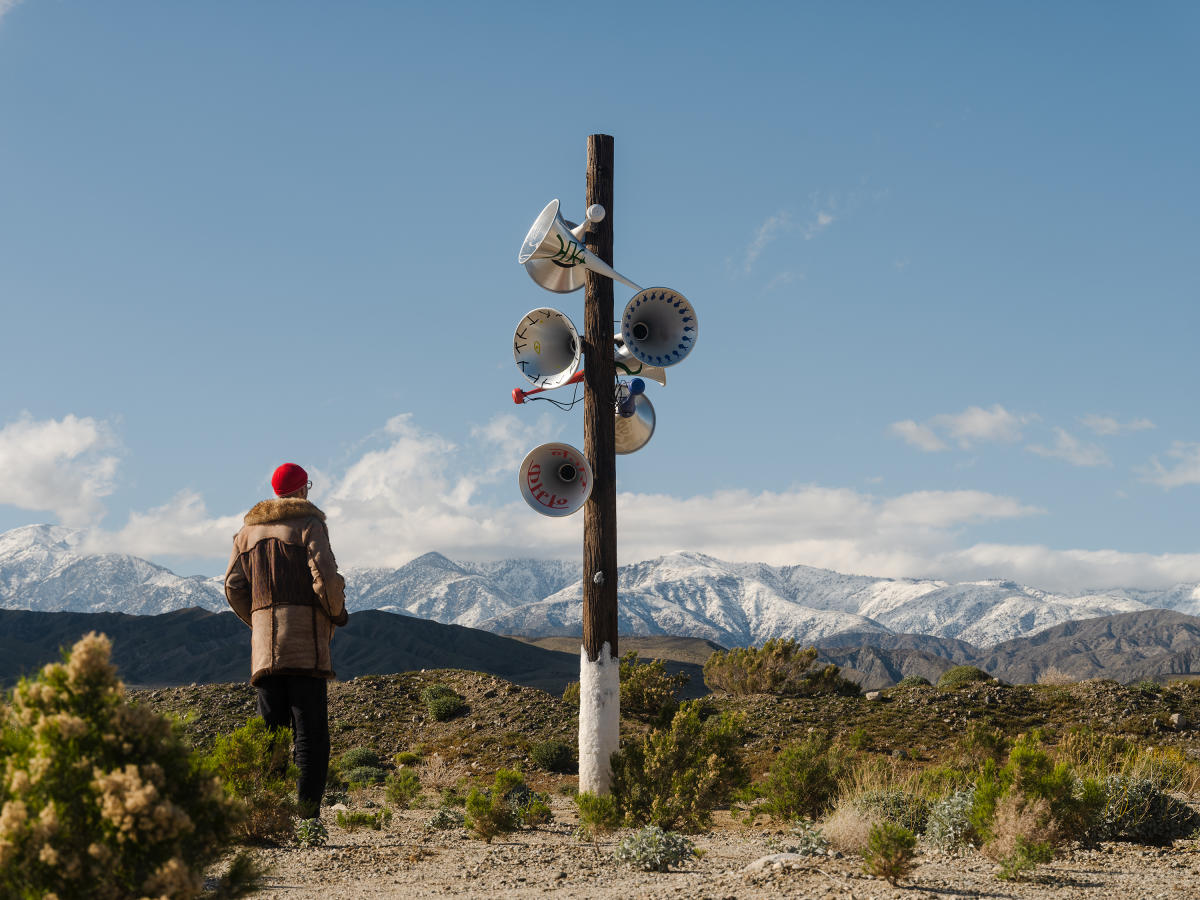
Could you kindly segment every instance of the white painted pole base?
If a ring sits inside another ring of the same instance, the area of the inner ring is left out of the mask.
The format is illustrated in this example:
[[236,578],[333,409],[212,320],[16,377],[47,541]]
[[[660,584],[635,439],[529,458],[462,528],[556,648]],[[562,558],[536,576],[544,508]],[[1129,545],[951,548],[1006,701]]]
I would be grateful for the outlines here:
[[620,725],[620,703],[619,660],[610,656],[610,644],[606,641],[601,648],[598,661],[589,660],[586,650],[581,646],[579,735],[579,791],[602,795],[609,795],[612,781],[611,754],[619,749]]

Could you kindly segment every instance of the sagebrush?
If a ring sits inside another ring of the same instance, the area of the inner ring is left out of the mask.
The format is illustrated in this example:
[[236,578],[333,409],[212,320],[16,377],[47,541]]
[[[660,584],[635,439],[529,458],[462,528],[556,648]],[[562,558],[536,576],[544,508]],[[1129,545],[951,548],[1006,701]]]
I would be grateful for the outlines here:
[[841,676],[839,667],[832,664],[817,666],[818,652],[814,646],[802,650],[794,639],[770,639],[760,648],[736,648],[712,653],[705,663],[703,671],[705,684],[712,690],[739,695],[761,693],[795,696],[831,695],[854,696],[860,693],[858,684]]

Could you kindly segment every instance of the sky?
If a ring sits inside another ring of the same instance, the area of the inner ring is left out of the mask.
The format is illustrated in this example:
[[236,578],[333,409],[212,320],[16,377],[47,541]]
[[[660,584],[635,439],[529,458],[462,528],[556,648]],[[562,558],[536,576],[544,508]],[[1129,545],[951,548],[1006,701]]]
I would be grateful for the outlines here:
[[[644,449],[618,459],[619,561],[624,564],[678,550],[777,565],[804,564],[881,577],[1004,578],[1058,591],[1200,582],[1200,424],[1194,392],[1200,314],[1198,128],[1200,8],[1191,3],[610,3],[595,7],[543,3],[89,2],[82,0],[0,0],[0,531],[43,521],[82,530],[90,550],[135,553],[185,574],[221,574],[242,513],[270,493],[270,472],[285,460],[307,468],[342,565],[398,566],[430,550],[458,559],[580,558],[583,517],[543,518],[521,501],[516,470],[529,449],[552,440],[583,446],[583,410],[514,403],[513,329],[528,310],[550,305],[583,327],[583,293],[549,294],[515,262],[528,226],[551,198],[576,222],[583,216],[588,134],[614,136],[613,268],[637,284],[667,286],[690,299],[701,325],[695,352],[648,390],[658,427]],[[615,285],[617,315],[634,291]]]

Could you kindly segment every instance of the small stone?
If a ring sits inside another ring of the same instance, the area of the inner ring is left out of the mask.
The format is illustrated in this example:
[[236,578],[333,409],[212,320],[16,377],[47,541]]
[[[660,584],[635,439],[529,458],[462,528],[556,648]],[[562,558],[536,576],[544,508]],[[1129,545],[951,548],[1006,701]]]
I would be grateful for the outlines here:
[[882,695],[881,691],[875,690],[866,692],[864,696],[866,700],[871,701],[878,701],[882,699]]
[[1170,723],[1173,729],[1180,731],[1189,730],[1191,722],[1182,714],[1177,712],[1172,714],[1169,718]]

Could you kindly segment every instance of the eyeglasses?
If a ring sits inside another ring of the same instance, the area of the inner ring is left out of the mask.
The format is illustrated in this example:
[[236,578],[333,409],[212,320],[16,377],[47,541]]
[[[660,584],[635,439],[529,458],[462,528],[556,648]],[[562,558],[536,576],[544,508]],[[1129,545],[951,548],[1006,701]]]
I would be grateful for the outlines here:
[[305,486],[306,490],[311,490],[313,482],[310,480],[308,480]]

